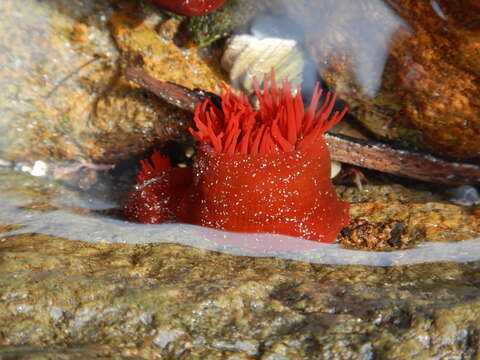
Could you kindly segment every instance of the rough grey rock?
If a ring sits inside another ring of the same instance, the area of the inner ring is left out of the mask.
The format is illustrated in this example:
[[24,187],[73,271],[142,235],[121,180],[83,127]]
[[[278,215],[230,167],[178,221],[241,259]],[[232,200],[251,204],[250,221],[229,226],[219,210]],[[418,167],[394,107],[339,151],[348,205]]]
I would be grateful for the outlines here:
[[342,266],[312,264],[283,259],[239,257],[173,244],[128,245],[116,244],[90,244],[38,234],[4,236],[0,240],[0,359],[102,358],[151,359],[156,358],[209,359],[404,359],[473,358],[477,352],[480,324],[480,263],[437,263],[392,267]]

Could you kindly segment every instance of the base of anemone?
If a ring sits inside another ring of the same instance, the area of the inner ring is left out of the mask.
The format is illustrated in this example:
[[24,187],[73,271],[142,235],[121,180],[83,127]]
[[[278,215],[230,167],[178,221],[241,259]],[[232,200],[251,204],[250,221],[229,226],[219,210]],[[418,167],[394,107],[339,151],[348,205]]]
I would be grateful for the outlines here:
[[330,179],[330,158],[326,144],[322,141],[303,150],[284,153],[245,155],[217,153],[204,147],[199,152],[193,170],[192,186],[180,205],[178,216],[179,221],[223,230],[250,233],[271,233],[288,235],[321,242],[334,242],[341,229],[349,223],[349,204],[338,199]]
[[192,169],[181,169],[168,166],[159,168],[157,172],[152,168],[152,178],[144,177],[143,183],[136,186],[130,193],[125,206],[125,215],[130,220],[145,223],[182,222],[222,230],[247,233],[267,233],[288,235],[321,242],[334,242],[341,229],[349,223],[349,204],[338,199],[330,179],[330,158],[326,144],[321,141],[305,149],[289,152],[246,155],[218,153],[205,146],[199,150]]

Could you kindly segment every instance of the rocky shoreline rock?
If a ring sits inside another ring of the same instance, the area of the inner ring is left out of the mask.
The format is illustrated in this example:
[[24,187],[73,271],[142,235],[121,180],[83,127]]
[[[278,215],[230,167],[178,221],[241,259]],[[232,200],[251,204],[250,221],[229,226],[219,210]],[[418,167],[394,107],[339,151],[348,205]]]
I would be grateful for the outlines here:
[[345,266],[320,265],[272,258],[244,258],[171,244],[137,245],[89,244],[32,234],[1,238],[0,249],[2,253],[0,311],[0,358],[45,359],[53,358],[74,359],[81,355],[88,358],[99,356],[106,359],[200,358],[219,359],[358,359],[379,358],[398,359],[471,358],[477,351],[480,305],[479,271],[480,263],[438,263],[391,267]]

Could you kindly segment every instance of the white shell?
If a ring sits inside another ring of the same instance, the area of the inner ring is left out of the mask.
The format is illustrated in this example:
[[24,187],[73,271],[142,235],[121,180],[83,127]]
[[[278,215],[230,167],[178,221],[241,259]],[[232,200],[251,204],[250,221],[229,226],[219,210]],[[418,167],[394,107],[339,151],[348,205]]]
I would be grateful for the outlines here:
[[337,161],[332,160],[331,163],[331,174],[330,178],[335,178],[340,172],[342,167],[342,163],[341,163]]
[[222,67],[229,72],[232,86],[249,94],[254,93],[253,82],[255,76],[259,82],[263,81],[264,74],[269,74],[274,67],[275,72],[276,81],[280,82],[287,77],[293,89],[296,89],[302,82],[302,74],[306,61],[306,55],[296,40],[267,37],[260,38],[250,35],[234,35],[229,40],[226,46],[222,59]]

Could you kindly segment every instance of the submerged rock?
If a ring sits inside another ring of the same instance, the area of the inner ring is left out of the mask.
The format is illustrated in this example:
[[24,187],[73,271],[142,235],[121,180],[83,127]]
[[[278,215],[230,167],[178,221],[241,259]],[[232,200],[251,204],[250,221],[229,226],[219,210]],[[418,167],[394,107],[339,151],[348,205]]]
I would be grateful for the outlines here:
[[[0,80],[3,90],[0,95],[1,129],[0,146],[1,156],[12,160],[27,159],[32,160],[58,158],[78,158],[83,156],[78,137],[87,127],[88,117],[93,102],[114,72],[114,65],[118,54],[109,36],[107,20],[112,8],[105,2],[84,0],[74,4],[68,1],[56,0],[47,2],[27,1],[21,3],[9,0],[1,1],[0,10],[4,15],[0,27],[0,60],[3,65],[0,70]],[[81,42],[75,34],[80,23],[85,31]]]
[[350,0],[334,1],[305,1],[282,2],[291,16],[302,20],[306,27],[308,48],[320,67],[320,74],[333,89],[347,101],[353,114],[369,129],[379,137],[439,153],[463,157],[475,157],[480,155],[480,110],[478,81],[480,57],[479,51],[478,20],[473,16],[479,12],[478,2],[468,0],[463,2],[441,1],[388,1],[372,0],[360,2]]
[[354,220],[346,229],[341,241],[346,247],[361,248],[384,251],[417,246],[421,242],[435,242],[462,241],[480,236],[480,219],[478,211],[467,206],[459,206],[443,202],[440,196],[429,191],[417,189],[408,188],[399,184],[371,184],[364,186],[364,191],[360,192],[354,188],[342,186],[336,187],[342,199],[350,201],[350,215]]
[[193,87],[199,87],[212,91],[223,78],[214,60],[206,51],[201,53],[194,47],[181,47],[174,44],[173,35],[178,25],[175,20],[167,21],[154,6],[141,7],[137,1],[122,0],[117,2],[85,0],[74,3],[62,0],[48,2],[26,1],[22,5],[12,0],[1,1],[0,8],[6,16],[0,25],[0,60],[5,64],[0,71],[0,82],[5,89],[0,96],[0,109],[3,115],[0,124],[3,135],[0,140],[1,158],[18,161],[55,160],[85,160],[97,162],[115,162],[147,150],[158,143],[182,134],[192,116],[145,93],[123,78],[125,66],[142,65],[159,79],[174,81]]
[[182,47],[175,43],[174,38],[180,23],[174,19],[163,18],[148,8],[143,10],[144,14],[132,4],[127,4],[110,18],[110,26],[112,35],[121,54],[122,60],[118,79],[97,105],[97,115],[91,122],[105,133],[102,138],[95,137],[104,153],[94,156],[115,156],[120,159],[145,151],[157,144],[173,138],[182,139],[187,137],[187,129],[191,122],[191,114],[180,110],[146,93],[131,83],[127,82],[123,75],[124,70],[130,66],[141,66],[152,76],[163,81],[171,81],[190,88],[200,88],[217,94],[220,90],[219,85],[224,78],[217,60],[206,50],[200,50],[194,46]]

